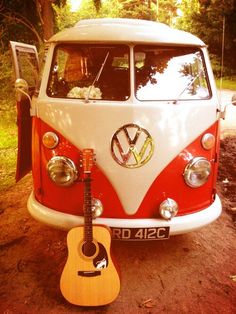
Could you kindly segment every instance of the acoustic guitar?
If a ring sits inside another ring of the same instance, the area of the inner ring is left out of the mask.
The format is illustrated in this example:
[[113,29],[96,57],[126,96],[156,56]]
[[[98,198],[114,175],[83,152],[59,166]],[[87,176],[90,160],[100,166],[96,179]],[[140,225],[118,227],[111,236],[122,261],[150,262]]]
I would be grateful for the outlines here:
[[73,304],[83,306],[97,306],[109,304],[118,296],[120,289],[120,279],[110,253],[111,241],[111,234],[109,228],[103,225],[96,225],[92,223],[93,216],[92,209],[91,182],[91,169],[94,163],[94,154],[92,149],[84,149],[82,155],[84,174],[84,225],[73,228],[69,231],[67,237],[68,257],[60,279],[60,287],[62,294],[66,300]]

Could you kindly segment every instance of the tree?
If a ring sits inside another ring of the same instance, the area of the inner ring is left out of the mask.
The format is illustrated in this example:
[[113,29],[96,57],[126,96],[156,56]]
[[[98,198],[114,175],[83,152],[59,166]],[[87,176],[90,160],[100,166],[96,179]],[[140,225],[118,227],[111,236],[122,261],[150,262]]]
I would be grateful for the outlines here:
[[134,0],[123,0],[119,2],[122,4],[122,9],[120,12],[120,17],[127,18],[135,18],[149,20],[156,20],[156,12],[153,8],[151,1],[142,0],[138,1]]
[[81,4],[79,10],[76,12],[69,12],[70,8],[68,6],[62,7],[55,6],[54,8],[56,13],[56,20],[57,30],[61,30],[66,27],[69,27],[73,25],[81,19],[100,18],[108,17],[113,18],[135,18],[152,20],[156,20],[156,10],[155,5],[149,1],[143,0],[139,1],[133,0],[114,0],[104,1],[98,12],[96,9],[92,1],[84,0]]
[[40,31],[39,23],[35,2],[30,0],[26,0],[23,2],[19,0],[8,0],[2,0],[0,4],[0,21],[1,25],[4,30],[4,35],[2,39],[1,37],[3,47],[8,45],[9,40],[15,40],[26,41],[31,42],[36,41],[40,43],[42,42],[42,37]]
[[177,1],[175,0],[156,0],[157,10],[157,20],[160,22],[173,26],[175,20],[177,15]]
[[200,10],[199,12],[200,7],[199,0],[190,0],[192,1],[186,0],[182,0],[177,6],[177,10],[179,10],[179,16],[177,16],[176,21],[175,27],[192,33],[193,31],[194,33],[194,22],[193,15],[194,13],[199,14]]
[[[54,33],[54,14],[52,6],[52,4],[56,2],[55,0],[35,0],[37,11],[39,18],[40,19],[43,32],[43,36],[44,40],[48,40]],[[61,5],[65,5],[65,1],[62,1]],[[59,0],[59,4],[60,6],[60,2]]]
[[190,1],[186,0],[182,0],[181,9],[184,14],[182,18],[178,20],[178,26],[183,29],[191,32],[201,38],[208,46],[209,51],[219,59],[221,58],[222,48],[223,30],[225,39],[224,41],[225,64],[228,68],[229,75],[236,73],[236,58],[231,57],[236,55],[236,0],[195,0],[191,1],[191,5],[193,4],[195,10],[190,9]]
[[[5,25],[5,29],[7,29],[7,32],[4,32],[4,37],[2,40],[4,46],[8,45],[9,40],[25,41],[30,43],[33,42],[37,42],[39,46],[43,41],[47,40],[54,34],[55,30],[55,12],[53,8],[57,6],[64,7],[67,1],[65,0],[1,0],[0,5],[0,21],[1,25]],[[94,7],[98,10],[101,6],[101,0],[93,0],[92,2]],[[3,26],[1,30],[3,33]]]

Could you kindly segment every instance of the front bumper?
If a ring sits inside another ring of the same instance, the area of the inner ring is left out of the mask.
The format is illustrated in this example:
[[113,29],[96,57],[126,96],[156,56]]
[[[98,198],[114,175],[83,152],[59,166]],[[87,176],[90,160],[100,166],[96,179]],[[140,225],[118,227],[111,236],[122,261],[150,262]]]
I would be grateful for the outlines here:
[[[170,236],[190,232],[209,224],[215,220],[220,216],[222,209],[221,202],[218,196],[216,194],[216,198],[210,206],[200,211],[187,215],[175,217],[168,221],[161,219],[127,219],[105,218],[96,218],[93,223],[105,225],[115,228],[139,228],[170,227]],[[67,230],[84,223],[84,218],[81,216],[72,215],[59,212],[46,207],[39,203],[35,198],[33,191],[28,200],[28,209],[31,215],[37,220],[55,228]]]

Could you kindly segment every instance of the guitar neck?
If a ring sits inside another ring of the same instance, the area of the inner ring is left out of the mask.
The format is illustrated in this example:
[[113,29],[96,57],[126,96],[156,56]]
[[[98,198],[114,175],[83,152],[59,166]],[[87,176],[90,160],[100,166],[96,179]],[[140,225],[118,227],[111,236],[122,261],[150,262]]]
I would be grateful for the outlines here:
[[90,173],[86,173],[86,176],[84,180],[84,238],[85,242],[91,242],[93,241],[93,237],[92,218],[92,205],[91,186],[91,175]]

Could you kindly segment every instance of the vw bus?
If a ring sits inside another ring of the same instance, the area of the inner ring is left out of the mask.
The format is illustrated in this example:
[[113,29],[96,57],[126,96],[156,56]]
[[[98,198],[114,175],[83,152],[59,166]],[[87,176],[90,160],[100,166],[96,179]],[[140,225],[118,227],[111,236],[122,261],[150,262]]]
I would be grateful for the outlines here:
[[83,169],[81,165],[81,151],[89,147],[95,151],[96,161],[92,169],[92,197],[93,223],[110,226],[114,239],[127,240],[142,240],[165,239],[173,235],[189,232],[213,222],[221,214],[221,202],[216,193],[216,183],[219,154],[219,123],[220,111],[215,84],[206,46],[200,39],[186,32],[174,29],[164,24],[149,21],[122,19],[94,19],[81,21],[74,26],[55,35],[48,41],[46,56],[40,71],[37,51],[34,46],[11,42],[16,78],[18,125],[18,154],[16,180],[20,179],[32,169],[33,190],[28,200],[28,210],[34,218],[50,226],[67,230],[84,222],[84,202]]

